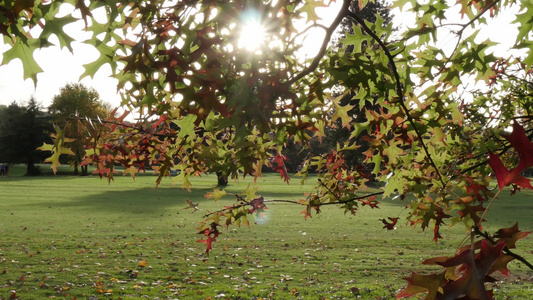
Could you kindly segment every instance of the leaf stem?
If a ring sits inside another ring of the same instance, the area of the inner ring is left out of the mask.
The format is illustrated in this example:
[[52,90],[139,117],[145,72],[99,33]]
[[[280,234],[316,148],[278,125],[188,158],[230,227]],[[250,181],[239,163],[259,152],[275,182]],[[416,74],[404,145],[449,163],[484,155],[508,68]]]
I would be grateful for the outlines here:
[[477,225],[477,227],[480,227],[483,220],[486,214],[496,198],[498,197],[502,190],[503,189],[499,189],[498,191],[490,201],[486,208],[485,209]]

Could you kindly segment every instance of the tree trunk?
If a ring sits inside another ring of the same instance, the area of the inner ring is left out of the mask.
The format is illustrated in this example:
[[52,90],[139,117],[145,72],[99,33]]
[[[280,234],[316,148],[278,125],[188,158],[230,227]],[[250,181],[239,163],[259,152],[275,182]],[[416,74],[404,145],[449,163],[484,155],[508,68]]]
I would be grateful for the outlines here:
[[88,176],[88,165],[83,165],[82,167],[81,165],[81,169],[82,171],[81,176]]
[[218,186],[227,186],[228,184],[228,176],[223,172],[220,171],[216,172],[217,176]]
[[27,158],[27,168],[26,175],[28,176],[32,176],[39,175],[39,170],[34,164],[33,159],[31,156]]

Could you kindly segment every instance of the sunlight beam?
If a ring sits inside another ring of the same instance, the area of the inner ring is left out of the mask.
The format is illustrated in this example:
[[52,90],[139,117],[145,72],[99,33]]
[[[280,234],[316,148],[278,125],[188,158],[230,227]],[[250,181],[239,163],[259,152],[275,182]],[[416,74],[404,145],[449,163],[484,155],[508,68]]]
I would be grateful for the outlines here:
[[266,37],[266,31],[265,27],[262,23],[259,14],[256,12],[248,12],[243,15],[242,22],[241,24],[242,28],[240,32],[240,37],[238,43],[238,48],[245,49],[253,52],[261,49],[265,43]]

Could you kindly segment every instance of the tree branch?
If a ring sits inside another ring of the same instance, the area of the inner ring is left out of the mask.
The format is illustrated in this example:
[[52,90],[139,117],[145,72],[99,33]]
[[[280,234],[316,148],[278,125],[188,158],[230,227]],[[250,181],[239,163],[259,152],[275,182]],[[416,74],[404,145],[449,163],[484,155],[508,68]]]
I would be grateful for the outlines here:
[[[245,202],[239,195],[235,195],[239,200],[240,198],[241,203],[212,212],[210,212],[204,215],[204,218],[210,217],[210,216],[221,213],[247,206],[251,205],[251,202]],[[329,205],[337,205],[346,203],[366,198],[381,195],[385,192],[376,192],[374,193],[368,194],[361,196],[359,196],[345,200],[338,200],[338,202],[334,202],[322,203],[318,206]],[[263,203],[284,203],[300,205],[304,206],[308,206],[308,204],[303,204],[297,201],[291,200],[275,199],[270,200],[264,200]]]
[[294,77],[290,79],[287,83],[289,85],[294,83],[301,79],[315,70],[316,70],[320,61],[324,55],[327,49],[328,43],[329,43],[334,32],[340,23],[341,23],[342,19],[348,15],[351,1],[349,0],[344,0],[343,5],[337,16],[329,27],[326,28],[326,36],[325,36],[320,49],[318,53],[314,58],[311,64]]
[[[501,0],[496,0],[488,6],[471,20],[465,24],[461,25],[463,27],[456,33],[458,37],[458,38],[457,42],[453,50],[450,55],[444,64],[445,67],[450,61],[454,54],[457,50],[461,41],[461,38],[464,31],[467,27],[471,25],[478,19],[486,12],[496,5]],[[435,77],[439,75],[443,71],[439,71],[435,76]]]
[[[204,215],[204,218],[210,217],[210,216],[221,213],[247,206],[251,205],[251,202],[244,202],[244,201],[239,195],[235,195],[236,197],[241,199],[242,202],[236,205],[232,205],[231,207],[226,207],[222,209],[212,212],[210,212]],[[272,200],[264,200],[263,203],[285,203],[301,205],[307,206],[307,205],[299,203],[298,201],[288,200],[278,199],[274,199]]]

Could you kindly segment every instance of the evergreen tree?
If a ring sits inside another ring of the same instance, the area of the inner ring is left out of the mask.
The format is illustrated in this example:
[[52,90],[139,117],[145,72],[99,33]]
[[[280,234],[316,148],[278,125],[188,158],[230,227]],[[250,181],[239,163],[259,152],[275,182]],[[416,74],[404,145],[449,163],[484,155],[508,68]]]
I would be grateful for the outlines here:
[[41,110],[40,106],[34,98],[31,98],[25,106],[21,106],[14,102],[8,106],[0,109],[0,161],[7,163],[23,163],[27,165],[27,175],[39,175],[39,168],[34,165],[37,163],[42,162],[47,155],[41,151],[35,149],[44,143],[50,141],[49,135],[52,130],[51,121],[49,115]]

